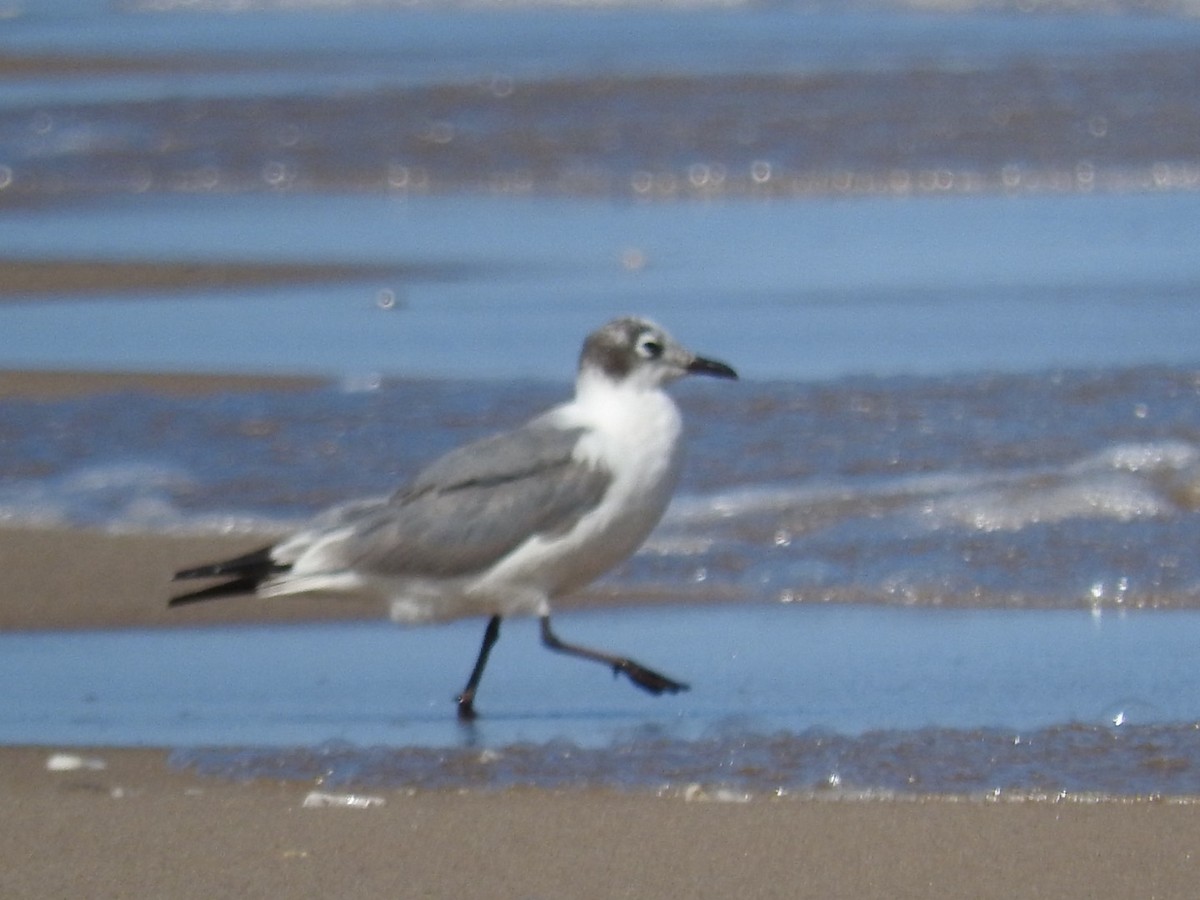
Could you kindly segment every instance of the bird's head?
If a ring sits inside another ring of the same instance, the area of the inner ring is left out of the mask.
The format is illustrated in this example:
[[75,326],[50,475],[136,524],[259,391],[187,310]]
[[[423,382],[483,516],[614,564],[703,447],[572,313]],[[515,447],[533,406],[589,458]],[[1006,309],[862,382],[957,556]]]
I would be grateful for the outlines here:
[[737,372],[725,363],[699,356],[673,340],[660,326],[644,318],[624,317],[610,322],[590,334],[584,342],[579,364],[580,375],[600,375],[615,383],[648,388],[656,388],[689,374],[699,374],[722,378],[737,379]]

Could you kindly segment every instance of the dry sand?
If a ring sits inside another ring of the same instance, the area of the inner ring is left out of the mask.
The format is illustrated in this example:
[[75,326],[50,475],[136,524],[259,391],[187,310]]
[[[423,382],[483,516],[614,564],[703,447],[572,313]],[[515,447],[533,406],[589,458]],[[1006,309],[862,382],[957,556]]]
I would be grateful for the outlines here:
[[[95,748],[70,751],[103,762],[104,768],[48,771],[47,761],[58,748],[0,747],[0,898],[178,898],[631,897],[994,898],[1194,897],[1200,884],[1200,805],[1146,800],[1094,802],[759,798],[747,803],[688,801],[679,796],[531,790],[471,793],[364,791],[385,801],[365,808],[307,808],[302,804],[319,783],[232,783],[170,768],[165,751]],[[165,607],[169,575],[178,566],[253,547],[255,537],[131,536],[54,529],[0,528],[0,629],[94,627],[379,614],[371,608],[315,602],[205,604],[169,613]],[[25,374],[21,390],[10,375],[8,395],[46,396],[101,388],[87,376]],[[164,386],[132,377],[116,379],[117,388]],[[174,389],[203,389],[203,382],[183,380]]]

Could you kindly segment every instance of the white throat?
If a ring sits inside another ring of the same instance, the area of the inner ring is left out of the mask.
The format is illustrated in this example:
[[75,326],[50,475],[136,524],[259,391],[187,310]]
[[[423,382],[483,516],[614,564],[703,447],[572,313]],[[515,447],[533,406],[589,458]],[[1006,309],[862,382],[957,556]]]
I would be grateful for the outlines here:
[[611,471],[621,490],[647,490],[657,498],[662,491],[668,496],[673,489],[682,459],[681,435],[682,423],[678,407],[657,381],[634,378],[614,380],[596,367],[584,367],[577,380],[575,401],[562,408],[573,424],[587,428],[590,433],[581,443],[577,455],[603,465]]

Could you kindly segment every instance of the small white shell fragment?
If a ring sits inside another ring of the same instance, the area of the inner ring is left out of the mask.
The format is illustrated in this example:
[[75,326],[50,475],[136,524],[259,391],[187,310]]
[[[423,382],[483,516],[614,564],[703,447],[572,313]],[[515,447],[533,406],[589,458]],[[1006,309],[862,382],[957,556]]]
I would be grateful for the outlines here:
[[47,770],[53,772],[60,772],[86,770],[91,771],[102,771],[108,767],[104,759],[83,757],[75,754],[63,753],[53,753],[47,759],[45,765]]
[[312,791],[303,799],[302,808],[318,808],[335,807],[359,809],[365,809],[384,805],[386,799],[376,796],[349,794],[338,794],[316,791]]
[[683,799],[687,802],[749,803],[752,799],[750,794],[739,792],[724,788],[718,788],[712,791],[705,790],[699,783],[691,783],[683,791]]

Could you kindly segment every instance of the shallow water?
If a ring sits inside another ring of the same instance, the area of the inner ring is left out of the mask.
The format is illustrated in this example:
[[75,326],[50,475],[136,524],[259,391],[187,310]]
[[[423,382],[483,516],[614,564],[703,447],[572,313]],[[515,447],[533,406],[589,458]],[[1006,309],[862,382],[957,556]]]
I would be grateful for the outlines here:
[[1200,192],[1165,195],[1054,197],[879,198],[798,203],[622,204],[598,201],[276,196],[130,199],[89,208],[0,215],[0,241],[12,254],[73,258],[361,263],[376,266],[422,263],[447,274],[432,279],[405,275],[253,292],[200,291],[175,297],[99,296],[0,306],[0,355],[8,365],[40,367],[319,372],[355,376],[378,374],[569,380],[582,336],[610,317],[632,311],[657,317],[688,344],[733,361],[746,378],[814,379],[853,374],[923,374],[1191,363],[1200,340],[1200,322],[1193,309],[1200,278]]
[[[643,550],[603,582],[609,588],[653,597],[788,602],[862,601],[959,607],[1194,607],[1200,604],[1200,564],[1193,550],[1200,538],[1200,382],[1189,368],[1144,368],[1090,373],[922,378],[854,378],[830,382],[706,383],[679,386],[689,430],[690,457],[676,501]],[[336,386],[306,391],[225,394],[180,398],[133,392],[50,402],[4,402],[0,422],[0,514],[6,521],[159,531],[260,530],[291,526],[330,504],[389,492],[437,454],[461,442],[513,424],[564,397],[567,388],[538,382],[394,381],[355,391]]]
[[1023,15],[1013,6],[951,12],[887,2],[822,8],[805,3],[731,4],[505,4],[505,8],[452,3],[186,3],[77,4],[69,13],[17,7],[0,42],[8,53],[68,53],[109,62],[110,68],[25,76],[0,86],[0,138],[8,147],[9,191],[21,198],[157,190],[209,191],[346,187],[659,196],[753,193],[791,197],[815,193],[946,192],[981,186],[1059,191],[1099,185],[1171,188],[1196,184],[1194,76],[1200,26],[1185,4],[1149,15],[1136,4],[1067,3],[1055,14]]
[[673,605],[562,616],[563,633],[626,649],[695,685],[687,696],[654,699],[536,649],[528,623],[507,626],[473,731],[458,729],[449,703],[477,646],[479,622],[409,633],[381,625],[0,636],[12,700],[0,713],[0,741],[176,745],[176,763],[251,778],[280,773],[386,785],[723,786],[738,791],[849,791],[1197,793],[1191,646],[1200,592],[1200,424],[1198,413],[1200,166],[1194,146],[1200,23],[1183,4],[861,4],[439,4],[51,0],[1,4],[0,53],[79,57],[0,80],[0,247],[17,259],[361,263],[373,274],[318,286],[56,296],[0,304],[0,366],[326,373],[329,388],[174,398],[136,392],[39,403],[0,402],[0,520],[140,530],[251,530],[292,524],[331,502],[388,491],[436,453],[564,398],[581,336],[613,314],[653,314],[688,344],[738,367],[740,384],[681,385],[692,454],[677,501],[646,547],[598,588]]
[[563,614],[558,629],[575,640],[621,650],[692,683],[690,693],[651,698],[592,665],[551,655],[538,647],[533,622],[509,622],[478,697],[482,716],[472,727],[455,723],[451,699],[471,662],[482,626],[476,622],[409,631],[382,624],[0,636],[5,683],[12,686],[0,722],[0,741],[26,743],[179,746],[174,762],[233,777],[323,777],[327,782],[425,787],[539,785],[677,789],[693,783],[759,793],[826,789],[969,793],[1002,790],[1116,794],[1191,793],[1200,788],[1193,760],[1200,745],[1200,702],[1191,687],[1200,621],[1195,612],[1135,613],[944,611],[756,605]]

